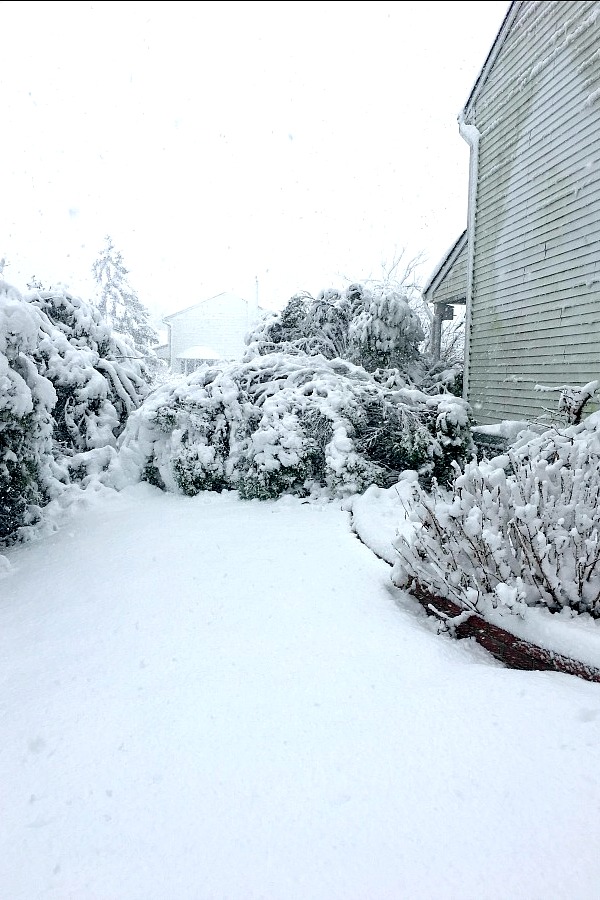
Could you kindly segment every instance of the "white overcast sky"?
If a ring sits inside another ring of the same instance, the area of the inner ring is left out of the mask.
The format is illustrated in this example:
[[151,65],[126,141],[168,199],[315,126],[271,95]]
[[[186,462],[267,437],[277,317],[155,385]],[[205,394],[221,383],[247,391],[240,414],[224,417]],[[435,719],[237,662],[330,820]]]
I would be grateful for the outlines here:
[[34,274],[46,285],[63,282],[81,296],[91,293],[90,268],[108,233],[123,255],[133,288],[154,314],[166,314],[228,289],[250,297],[258,277],[260,305],[279,308],[298,290],[317,291],[376,273],[403,247],[407,258],[423,253],[423,279],[467,223],[468,150],[456,122],[509,6],[507,2],[276,2],[1,2],[0,76],[2,135],[0,143],[0,257],[6,257],[5,279],[23,289]]

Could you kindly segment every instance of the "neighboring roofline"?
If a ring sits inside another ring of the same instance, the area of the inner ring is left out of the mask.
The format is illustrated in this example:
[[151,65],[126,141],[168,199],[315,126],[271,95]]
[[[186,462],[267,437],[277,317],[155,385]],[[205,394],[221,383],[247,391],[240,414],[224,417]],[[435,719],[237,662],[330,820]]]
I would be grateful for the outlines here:
[[423,297],[427,300],[427,295],[436,288],[447,274],[454,264],[467,243],[467,229],[465,229],[443,257],[435,268],[432,274],[422,290]]
[[242,300],[248,305],[249,301],[239,295],[229,291],[225,291],[220,293],[220,294],[205,298],[201,301],[186,308],[164,317],[163,318],[163,322],[167,323],[172,319],[182,314],[190,311],[199,307],[210,300],[214,300],[221,297],[230,296]]
[[474,103],[482,89],[495,62],[502,46],[518,12],[523,4],[523,0],[513,0],[508,9],[503,21],[486,59],[464,106],[459,118],[466,119],[470,108]]

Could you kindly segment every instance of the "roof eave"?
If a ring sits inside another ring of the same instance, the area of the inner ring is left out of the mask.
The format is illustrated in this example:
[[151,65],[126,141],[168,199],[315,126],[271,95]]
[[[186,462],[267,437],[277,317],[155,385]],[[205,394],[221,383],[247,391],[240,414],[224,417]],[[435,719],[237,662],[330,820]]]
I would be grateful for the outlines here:
[[465,229],[438,264],[429,279],[426,283],[422,291],[424,299],[429,300],[427,295],[435,289],[454,264],[462,251],[467,241],[467,230]]
[[167,316],[163,317],[163,322],[167,323],[171,320],[181,315],[199,307],[211,300],[214,300],[224,296],[235,296],[247,303],[249,302],[240,296],[227,291],[225,291],[218,294],[208,297],[188,307]]
[[502,24],[494,41],[482,68],[475,82],[467,100],[458,118],[468,120],[468,115],[480,92],[483,87],[494,64],[510,29],[520,9],[523,4],[524,0],[513,0],[508,9]]

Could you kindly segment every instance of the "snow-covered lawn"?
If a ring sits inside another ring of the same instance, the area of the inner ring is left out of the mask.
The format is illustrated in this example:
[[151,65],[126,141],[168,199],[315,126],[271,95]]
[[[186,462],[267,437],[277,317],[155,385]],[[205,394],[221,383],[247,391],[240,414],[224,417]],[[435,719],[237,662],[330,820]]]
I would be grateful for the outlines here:
[[[181,497],[140,484],[118,493],[107,491],[65,519],[57,532],[5,552],[8,562],[0,582],[0,899],[5,900],[436,900],[597,900],[600,889],[600,687],[566,675],[507,671],[473,644],[443,638],[414,602],[390,583],[390,567],[356,539],[342,502],[242,501],[230,493]],[[363,527],[368,532],[368,509],[363,502]]]

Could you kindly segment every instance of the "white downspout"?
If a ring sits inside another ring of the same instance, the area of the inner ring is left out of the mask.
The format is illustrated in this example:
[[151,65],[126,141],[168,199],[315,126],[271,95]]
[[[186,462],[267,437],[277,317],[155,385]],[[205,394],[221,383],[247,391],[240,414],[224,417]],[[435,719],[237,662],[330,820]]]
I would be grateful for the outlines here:
[[169,364],[169,368],[172,373],[174,371],[173,367],[172,346],[172,330],[171,323],[163,319],[164,324],[166,324],[168,329],[168,346]]
[[463,387],[463,397],[468,400],[468,392],[470,361],[471,327],[473,284],[475,244],[476,207],[477,201],[480,133],[476,127],[465,122],[463,113],[458,116],[459,132],[470,148],[468,209],[467,222],[467,244],[468,248],[467,259],[466,307],[465,312],[465,357]]

